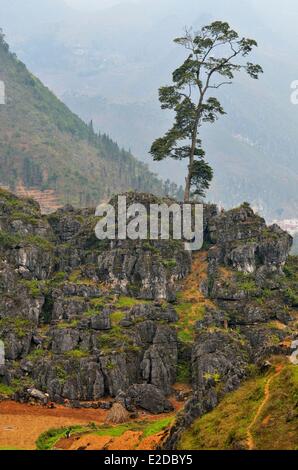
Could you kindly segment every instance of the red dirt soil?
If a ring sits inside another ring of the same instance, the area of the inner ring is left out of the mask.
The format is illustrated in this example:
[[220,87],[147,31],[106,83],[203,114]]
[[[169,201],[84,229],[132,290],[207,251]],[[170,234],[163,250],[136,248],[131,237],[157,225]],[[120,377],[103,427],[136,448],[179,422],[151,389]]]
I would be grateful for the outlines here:
[[86,450],[90,451],[95,450],[154,450],[163,438],[165,433],[163,432],[142,439],[143,432],[133,431],[126,431],[124,434],[118,437],[104,436],[98,436],[94,434],[89,434],[81,436],[72,437],[68,439],[64,438],[57,442],[55,449],[60,450]]
[[[32,450],[36,449],[35,443],[40,434],[52,428],[57,428],[91,423],[104,424],[107,416],[107,411],[99,409],[74,409],[56,405],[55,409],[49,409],[43,406],[17,403],[12,401],[4,401],[0,403],[0,449],[6,449],[11,448],[23,450]],[[126,448],[134,448],[138,446],[139,442],[135,435],[130,441],[125,443],[124,440],[129,441],[128,437],[133,437],[125,432],[125,435],[112,439],[103,439],[99,436],[83,436],[79,438],[63,439],[59,441],[59,448],[67,450],[68,449],[89,448],[87,450],[108,448],[109,444],[115,449],[120,449],[122,445],[131,446]],[[172,413],[154,415],[140,410],[138,421],[152,421],[176,414],[182,408],[183,404],[172,398],[171,402],[176,410]],[[152,446],[157,437],[153,436],[147,441],[140,445]]]
[[0,403],[0,448],[11,448],[31,450],[36,448],[35,443],[40,434],[49,429],[53,428],[83,424],[87,424],[93,422],[100,424],[104,422],[106,417],[106,411],[98,409],[72,409],[59,406],[53,409],[48,409],[43,406],[22,404],[10,401],[4,401]]

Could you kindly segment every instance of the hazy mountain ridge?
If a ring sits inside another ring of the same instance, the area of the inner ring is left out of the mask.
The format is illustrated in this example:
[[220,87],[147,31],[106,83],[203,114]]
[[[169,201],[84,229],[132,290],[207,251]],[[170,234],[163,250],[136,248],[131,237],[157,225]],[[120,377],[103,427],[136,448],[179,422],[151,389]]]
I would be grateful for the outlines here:
[[23,63],[17,60],[16,56],[9,52],[8,46],[2,38],[0,46],[0,79],[6,84],[6,104],[1,106],[0,121],[0,162],[0,184],[13,190],[22,191],[30,190],[51,191],[56,195],[56,204],[71,203],[78,205],[94,205],[104,198],[109,196],[121,188],[125,190],[143,187],[144,190],[152,189],[158,193],[163,193],[163,184],[141,162],[137,162],[131,154],[121,149],[105,135],[96,135],[92,127],[87,125],[61,102],[28,71]]
[[[207,199],[222,203],[226,207],[231,207],[247,199],[270,220],[296,217],[298,204],[297,190],[298,170],[296,151],[298,144],[297,131],[298,111],[290,102],[290,84],[297,76],[293,55],[295,51],[295,24],[298,14],[288,1],[285,13],[267,2],[246,1],[239,4],[235,0],[204,2],[197,6],[189,0],[183,2],[176,0],[125,2],[100,11],[88,12],[71,10],[61,1],[61,17],[57,14],[59,1],[52,5],[48,1],[41,9],[31,0],[34,9],[39,11],[40,25],[36,16],[34,23],[37,29],[29,29],[29,24],[19,25],[18,17],[22,8],[18,0],[10,8],[10,17],[4,0],[1,14],[9,32],[9,36],[19,53],[40,77],[78,114],[87,121],[93,119],[95,127],[104,131],[144,160],[159,174],[183,183],[183,165],[176,162],[153,163],[147,153],[153,140],[167,130],[172,116],[158,108],[157,88],[170,82],[172,69],[179,64],[184,56],[183,50],[172,44],[172,39],[181,33],[185,25],[192,25],[197,28],[213,19],[227,19],[241,34],[255,37],[260,44],[255,59],[264,66],[265,73],[261,80],[253,83],[241,78],[230,88],[222,90],[221,96],[228,115],[220,122],[203,133],[208,159],[215,169],[215,179]],[[52,9],[48,23],[44,14]],[[14,22],[13,10],[17,17]]]

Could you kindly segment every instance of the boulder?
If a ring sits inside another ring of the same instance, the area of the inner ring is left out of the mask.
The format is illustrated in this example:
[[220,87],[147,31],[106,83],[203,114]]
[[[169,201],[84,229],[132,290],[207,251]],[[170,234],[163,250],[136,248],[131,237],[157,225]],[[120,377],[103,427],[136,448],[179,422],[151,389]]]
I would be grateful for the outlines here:
[[169,401],[165,396],[160,389],[151,384],[133,384],[125,393],[125,403],[128,401],[129,404],[133,403],[136,406],[145,409],[145,410],[155,414],[173,411],[173,407]]
[[248,274],[255,273],[259,267],[266,267],[268,271],[275,271],[280,274],[283,266],[289,254],[293,241],[292,237],[278,226],[274,225],[267,227],[264,219],[254,213],[248,204],[244,204],[239,208],[233,209],[229,211],[221,213],[209,220],[209,233],[210,239],[214,246],[209,252],[209,258],[212,264],[224,264],[237,270]]
[[46,404],[48,401],[49,396],[41,391],[34,388],[31,388],[27,390],[27,391],[30,397],[42,403],[42,404]]
[[110,310],[106,309],[102,309],[104,310],[97,315],[91,317],[90,320],[90,325],[92,329],[97,330],[107,330],[111,329],[111,327]]
[[178,315],[176,311],[173,306],[168,306],[164,307],[156,305],[148,304],[139,304],[132,307],[127,316],[126,320],[133,321],[143,319],[143,320],[164,321],[169,323],[178,322]]

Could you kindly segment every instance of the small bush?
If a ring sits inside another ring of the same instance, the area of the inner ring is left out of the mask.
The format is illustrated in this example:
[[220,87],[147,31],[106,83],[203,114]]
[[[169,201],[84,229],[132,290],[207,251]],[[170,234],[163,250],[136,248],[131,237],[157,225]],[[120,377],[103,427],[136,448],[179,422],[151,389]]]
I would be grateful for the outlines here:
[[13,387],[0,383],[0,396],[3,395],[9,397],[10,397],[14,394],[15,390],[14,391]]
[[74,350],[68,351],[66,354],[68,357],[78,359],[87,357],[89,354],[89,352],[87,351],[76,349]]

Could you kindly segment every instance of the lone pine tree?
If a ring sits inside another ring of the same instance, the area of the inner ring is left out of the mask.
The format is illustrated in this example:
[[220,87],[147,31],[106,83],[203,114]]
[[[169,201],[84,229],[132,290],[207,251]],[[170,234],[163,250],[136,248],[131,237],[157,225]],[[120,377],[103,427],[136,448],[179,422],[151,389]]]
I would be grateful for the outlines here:
[[253,79],[257,79],[263,71],[260,65],[245,61],[245,59],[258,44],[254,39],[240,38],[237,32],[230,28],[229,23],[217,21],[203,27],[198,33],[186,30],[185,36],[175,39],[176,43],[185,47],[189,53],[183,64],[173,72],[173,85],[161,87],[159,91],[159,97],[162,109],[174,110],[175,116],[173,127],[162,137],[157,139],[152,145],[150,152],[156,162],[169,157],[179,160],[188,159],[188,169],[185,184],[184,201],[190,200],[192,196],[204,196],[213,178],[213,170],[205,159],[205,154],[199,134],[200,127],[205,123],[214,123],[217,118],[225,113],[220,101],[209,92],[218,89],[222,86],[231,84],[236,72],[243,70]]

